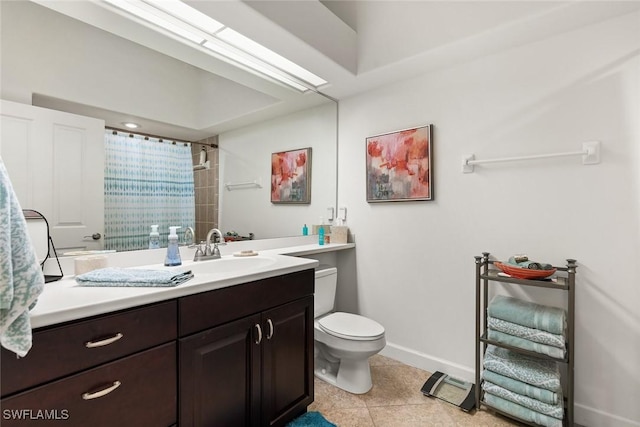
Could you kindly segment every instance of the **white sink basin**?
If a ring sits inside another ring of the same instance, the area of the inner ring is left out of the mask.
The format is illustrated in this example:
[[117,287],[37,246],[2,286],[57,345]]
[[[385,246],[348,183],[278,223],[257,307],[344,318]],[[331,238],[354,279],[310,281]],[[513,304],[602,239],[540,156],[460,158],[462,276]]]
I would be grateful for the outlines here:
[[211,274],[242,273],[268,267],[276,263],[276,259],[268,256],[258,255],[256,256],[241,257],[231,256],[226,256],[219,259],[213,260],[193,262],[183,266],[190,269],[196,277],[203,274]]

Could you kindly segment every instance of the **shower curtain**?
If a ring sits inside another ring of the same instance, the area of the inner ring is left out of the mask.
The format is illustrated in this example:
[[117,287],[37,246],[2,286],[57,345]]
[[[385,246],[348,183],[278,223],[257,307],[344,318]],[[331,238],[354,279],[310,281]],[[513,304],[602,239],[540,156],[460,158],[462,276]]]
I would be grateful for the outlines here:
[[105,249],[119,251],[145,249],[149,246],[150,225],[159,224],[161,246],[167,247],[168,226],[181,226],[178,235],[182,238],[186,227],[195,227],[195,203],[192,158],[190,145],[181,142],[165,141],[156,138],[105,130],[105,171],[104,182],[105,204]]

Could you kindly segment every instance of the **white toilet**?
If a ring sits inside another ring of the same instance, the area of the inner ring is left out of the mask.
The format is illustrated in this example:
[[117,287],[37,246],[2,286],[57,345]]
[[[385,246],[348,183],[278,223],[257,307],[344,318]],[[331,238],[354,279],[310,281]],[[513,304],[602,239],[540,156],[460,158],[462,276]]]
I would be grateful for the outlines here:
[[368,392],[372,386],[370,369],[368,359],[382,350],[386,344],[384,327],[377,322],[364,316],[341,312],[333,312],[337,281],[337,269],[333,267],[320,266],[315,271],[314,317],[314,338],[315,342],[314,357],[315,367],[314,372],[317,377],[327,382],[351,393],[360,394]]

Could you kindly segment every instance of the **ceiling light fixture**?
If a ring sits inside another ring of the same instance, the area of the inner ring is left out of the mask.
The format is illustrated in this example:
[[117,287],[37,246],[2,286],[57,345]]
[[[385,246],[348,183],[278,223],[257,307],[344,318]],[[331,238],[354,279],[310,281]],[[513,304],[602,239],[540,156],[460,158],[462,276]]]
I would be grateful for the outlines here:
[[191,42],[191,46],[196,45],[200,48],[204,47],[206,52],[220,59],[269,79],[283,83],[301,92],[316,88],[328,82],[276,53],[241,34],[227,27],[205,14],[178,0],[103,0],[103,1],[127,13],[154,25],[154,29],[161,28],[177,36],[178,40]]
[[123,122],[122,124],[126,127],[130,129],[136,129],[140,127],[140,125],[136,123],[132,122]]

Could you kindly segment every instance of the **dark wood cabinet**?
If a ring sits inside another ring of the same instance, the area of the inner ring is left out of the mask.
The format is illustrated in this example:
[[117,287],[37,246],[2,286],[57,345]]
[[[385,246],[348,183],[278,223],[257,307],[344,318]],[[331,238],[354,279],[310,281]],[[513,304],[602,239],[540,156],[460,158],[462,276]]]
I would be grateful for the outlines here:
[[260,364],[261,348],[257,341],[255,327],[260,321],[260,315],[253,315],[179,340],[180,376],[180,426],[242,426],[251,427],[260,425]]
[[314,400],[313,377],[313,312],[314,298],[310,296],[262,313],[264,329],[262,371],[263,391],[262,389],[263,426],[278,426],[283,425],[297,415],[305,411],[307,406]]
[[43,328],[34,332],[33,348],[25,358],[18,359],[3,348],[1,361],[2,425],[23,426],[53,422],[73,426],[148,426],[242,427],[283,426],[305,410],[313,400],[313,310],[314,270],[297,272],[191,295],[159,303]]
[[33,335],[33,346],[25,358],[18,358],[12,353],[3,348],[0,367],[2,382],[1,393],[3,397],[13,393],[93,367],[175,339],[177,335],[176,319],[177,313],[176,300],[161,303],[55,326],[35,331]]
[[2,426],[61,425],[72,427],[151,426],[168,426],[176,421],[176,345],[174,341],[62,379],[12,396],[2,400]]
[[[280,299],[270,300],[267,305],[280,304],[257,313],[225,323],[219,314],[210,317],[217,326],[179,339],[180,381],[179,425],[185,427],[190,426],[251,427],[282,426],[304,412],[313,399],[313,270],[280,278],[262,281],[261,289],[274,289],[269,285],[284,286],[287,282],[292,288],[289,297],[285,291]],[[231,317],[243,309],[233,310],[233,304],[256,307],[263,306],[265,299],[256,294],[248,300],[239,297],[254,287],[256,283],[237,286],[238,298],[230,299],[224,309]],[[206,300],[221,301],[213,291],[202,295],[199,300],[185,301],[180,308],[191,307],[183,315],[189,319],[201,318],[192,308]],[[291,295],[304,297],[291,301]],[[181,324],[194,324],[188,320]]]
[[3,349],[1,358],[2,426],[58,425],[62,423],[66,426],[132,426],[149,425],[168,426],[177,421],[177,372],[176,327],[177,305],[175,300],[37,330],[33,335],[33,347],[26,357],[18,359],[14,354]]

